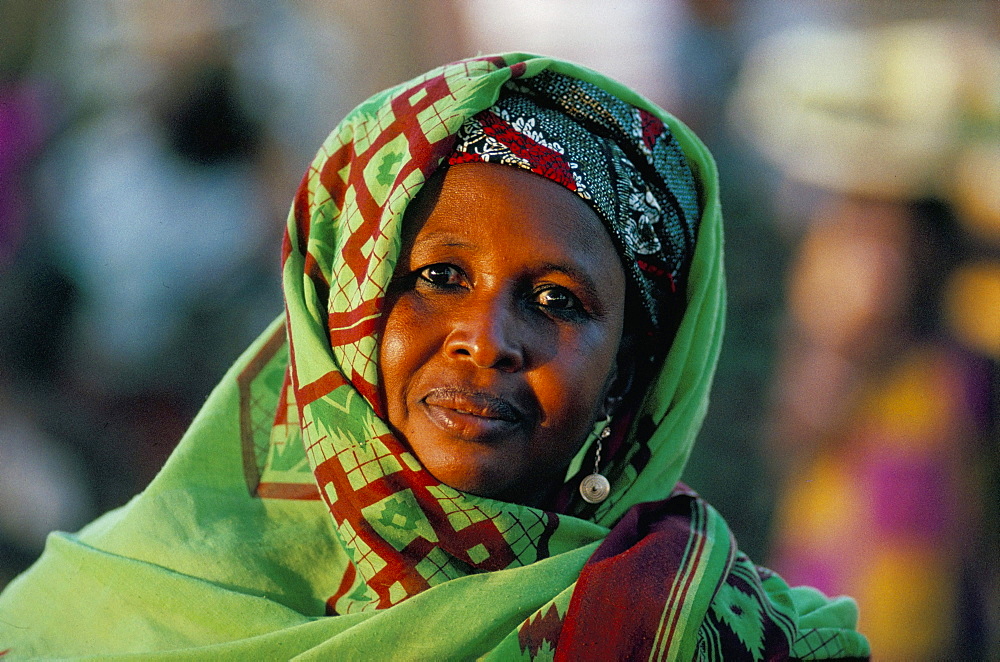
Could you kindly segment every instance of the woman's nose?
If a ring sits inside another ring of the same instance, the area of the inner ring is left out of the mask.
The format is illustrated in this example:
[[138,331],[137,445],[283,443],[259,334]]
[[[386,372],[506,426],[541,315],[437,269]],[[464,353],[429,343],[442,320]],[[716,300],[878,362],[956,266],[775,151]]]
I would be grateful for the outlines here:
[[445,348],[447,354],[455,358],[468,357],[479,367],[495,369],[507,372],[516,372],[524,367],[526,359],[526,347],[516,311],[509,310],[505,305],[490,305],[471,306],[454,325],[447,338]]

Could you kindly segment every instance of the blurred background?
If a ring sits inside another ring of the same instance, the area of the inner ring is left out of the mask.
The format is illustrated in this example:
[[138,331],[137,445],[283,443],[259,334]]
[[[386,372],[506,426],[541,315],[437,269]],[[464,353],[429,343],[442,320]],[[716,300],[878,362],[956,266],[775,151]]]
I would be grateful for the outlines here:
[[730,301],[727,335],[709,417],[684,479],[722,510],[749,555],[796,582],[856,596],[877,660],[1000,659],[1000,12],[994,0],[426,0],[405,3],[381,0],[0,0],[0,588],[38,556],[50,529],[73,530],[138,493],[155,474],[218,379],[247,344],[282,310],[277,252],[288,203],[315,149],[344,113],[372,93],[459,57],[504,50],[542,52],[576,60],[623,80],[689,123],[713,150],[722,172]]

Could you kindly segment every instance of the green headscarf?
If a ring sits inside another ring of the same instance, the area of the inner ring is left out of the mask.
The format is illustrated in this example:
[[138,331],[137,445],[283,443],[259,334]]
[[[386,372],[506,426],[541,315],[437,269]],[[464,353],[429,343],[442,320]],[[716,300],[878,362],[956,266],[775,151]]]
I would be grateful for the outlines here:
[[[732,546],[727,527],[715,511],[683,490],[673,492],[704,416],[722,335],[725,302],[721,219],[715,166],[705,147],[684,125],[632,91],[588,69],[549,58],[510,53],[453,63],[370,98],[335,128],[309,169],[292,206],[283,253],[286,314],[263,333],[224,377],[159,475],[142,494],[74,535],[52,534],[42,559],[0,596],[0,651],[9,649],[10,658],[132,654],[181,658],[540,659],[569,652],[569,633],[558,647],[560,627],[583,621],[595,590],[575,590],[583,570],[586,586],[604,586],[586,563],[598,547],[608,554],[609,532],[637,503],[682,498],[687,546],[678,550],[662,602],[636,595],[637,610],[657,615],[648,653],[657,658],[690,659],[699,651],[723,651],[723,624],[754,654],[776,636],[793,655],[808,659],[867,655],[867,644],[852,628],[854,608],[846,599],[828,602],[813,592],[790,590],[777,576],[759,573]],[[613,493],[597,508],[576,504],[570,513],[555,513],[464,494],[434,480],[391,434],[378,409],[376,321],[400,249],[402,216],[411,199],[450,150],[462,122],[494,104],[507,81],[531,78],[545,70],[577,78],[663,120],[681,147],[700,186],[702,215],[687,285],[685,317],[628,433],[631,441],[609,469]],[[763,608],[736,610],[731,602],[750,599]]]

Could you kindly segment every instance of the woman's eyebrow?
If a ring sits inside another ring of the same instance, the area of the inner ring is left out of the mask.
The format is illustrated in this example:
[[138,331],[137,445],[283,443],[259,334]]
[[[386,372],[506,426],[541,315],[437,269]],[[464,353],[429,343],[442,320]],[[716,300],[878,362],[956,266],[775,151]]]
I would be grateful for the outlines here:
[[477,251],[479,247],[453,234],[445,232],[432,232],[418,237],[414,245],[415,248],[425,243],[431,243],[437,246],[454,247]]

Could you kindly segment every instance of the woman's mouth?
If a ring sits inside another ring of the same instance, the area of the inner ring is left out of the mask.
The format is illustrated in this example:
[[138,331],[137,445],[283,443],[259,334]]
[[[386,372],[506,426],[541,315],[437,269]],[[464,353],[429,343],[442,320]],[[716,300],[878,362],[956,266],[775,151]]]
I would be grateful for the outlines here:
[[422,400],[429,419],[438,427],[447,432],[465,440],[487,442],[509,434],[521,426],[525,417],[518,408],[506,399],[490,393],[479,391],[472,391],[451,387],[433,388]]

